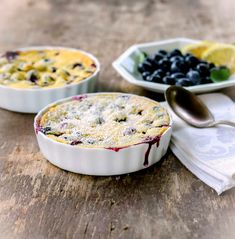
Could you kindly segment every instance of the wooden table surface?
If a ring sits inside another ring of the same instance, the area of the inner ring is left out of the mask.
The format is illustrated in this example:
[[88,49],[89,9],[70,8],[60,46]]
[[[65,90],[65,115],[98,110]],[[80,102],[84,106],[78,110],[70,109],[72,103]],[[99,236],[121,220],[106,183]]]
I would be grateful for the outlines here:
[[[28,238],[33,239],[56,238],[167,238],[235,238],[235,188],[220,196],[188,171],[169,150],[162,163],[140,172],[116,177],[97,177],[78,175],[61,170],[50,164],[40,153],[33,130],[33,115],[15,113],[0,109],[0,238]],[[0,50],[12,49],[16,47],[35,45],[56,45],[77,47],[91,52],[100,59],[102,66],[99,82],[98,91],[117,91],[134,93],[162,100],[163,96],[143,90],[124,81],[114,70],[110,64],[131,44],[181,36],[199,39],[208,39],[235,42],[235,0],[171,0],[131,0],[127,1],[115,0],[93,0],[89,1],[63,0],[1,0],[0,9]],[[223,91],[235,99],[235,87]]]

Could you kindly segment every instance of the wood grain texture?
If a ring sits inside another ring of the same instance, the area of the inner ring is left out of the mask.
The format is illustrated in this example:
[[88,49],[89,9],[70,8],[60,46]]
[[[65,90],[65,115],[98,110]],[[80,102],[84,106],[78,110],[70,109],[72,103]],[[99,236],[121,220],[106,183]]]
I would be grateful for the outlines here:
[[[46,161],[40,153],[33,131],[33,115],[21,114],[0,110],[0,238],[34,239],[55,238],[148,238],[210,238],[235,238],[235,190],[233,189],[220,196],[190,173],[169,151],[160,164],[140,172],[117,177],[95,177],[79,175],[60,170]],[[123,1],[119,0],[93,0],[89,1],[63,0],[1,0],[0,9],[1,16],[0,31],[0,50],[4,51],[17,47],[35,45],[56,45],[76,47],[92,52],[100,59],[102,66],[98,91],[117,91],[134,93],[160,100],[164,97],[131,85],[125,81],[113,70],[111,63],[129,46],[136,43],[182,36],[200,39],[212,39],[235,43],[235,2],[231,0],[174,0],[148,0],[144,1],[136,0]],[[235,88],[230,88],[223,91],[235,99]]]

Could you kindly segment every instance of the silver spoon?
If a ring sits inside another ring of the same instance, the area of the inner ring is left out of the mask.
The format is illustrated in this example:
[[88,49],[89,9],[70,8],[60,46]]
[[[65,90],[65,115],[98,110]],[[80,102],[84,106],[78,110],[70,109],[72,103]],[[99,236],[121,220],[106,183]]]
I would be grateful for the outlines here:
[[215,121],[215,120],[212,114],[205,104],[196,96],[194,94],[187,90],[182,87],[176,86],[170,86],[165,92],[165,96],[166,100],[170,107],[178,116],[189,124],[196,127],[201,128],[212,127],[221,124],[229,125],[235,127],[235,122],[224,120]]

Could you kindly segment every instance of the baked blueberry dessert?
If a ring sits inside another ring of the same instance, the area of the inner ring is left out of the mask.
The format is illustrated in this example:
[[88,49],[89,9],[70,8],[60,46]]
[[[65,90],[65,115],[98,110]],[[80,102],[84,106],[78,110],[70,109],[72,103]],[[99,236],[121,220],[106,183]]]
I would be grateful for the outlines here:
[[55,88],[74,83],[78,83],[94,74],[96,70],[96,65],[92,59],[81,51],[63,48],[64,49],[52,49],[16,51],[7,52],[0,57],[0,85],[16,88],[22,88],[24,89],[29,88],[33,89],[44,88]]
[[132,172],[140,170],[150,166],[159,161],[166,152],[169,144],[172,130],[172,121],[165,108],[158,103],[147,98],[129,94],[115,93],[93,93],[74,96],[60,100],[46,107],[39,112],[35,118],[34,123],[34,127],[39,146],[42,153],[51,163],[65,170],[83,174],[108,176],[109,175],[118,175]]
[[166,110],[159,103],[143,97],[132,95],[117,93],[101,93],[99,94],[81,95],[64,102],[52,106],[42,115],[37,124],[37,130],[54,140],[65,144],[69,144],[74,146],[103,148],[112,149],[116,151],[122,148],[143,143],[156,143],[161,136],[169,127],[170,118]]

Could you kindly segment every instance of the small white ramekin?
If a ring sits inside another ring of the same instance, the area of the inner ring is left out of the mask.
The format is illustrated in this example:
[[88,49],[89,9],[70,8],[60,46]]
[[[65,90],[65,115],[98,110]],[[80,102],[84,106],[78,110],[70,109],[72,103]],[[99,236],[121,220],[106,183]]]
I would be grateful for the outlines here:
[[[45,158],[46,158],[53,164],[65,170],[77,173],[90,175],[105,176],[118,175],[133,172],[144,169],[159,161],[166,152],[170,141],[172,130],[172,120],[171,117],[169,127],[162,135],[158,143],[154,143],[151,148],[148,143],[142,143],[124,148],[117,151],[104,148],[91,148],[79,146],[78,145],[74,146],[58,142],[48,137],[38,130],[38,123],[43,114],[45,114],[51,106],[63,103],[72,99],[70,96],[69,98],[63,99],[49,105],[40,111],[36,116],[34,122],[34,127],[38,143],[41,151]],[[149,148],[150,150],[148,160],[148,164],[144,166],[145,156]],[[93,93],[96,94],[103,94],[101,93]]]
[[27,89],[22,89],[16,88],[0,85],[0,107],[5,109],[17,112],[28,113],[36,113],[44,107],[54,101],[67,97],[74,95],[81,94],[94,91],[96,82],[100,69],[100,64],[96,57],[91,54],[81,50],[72,48],[61,47],[43,46],[38,47],[31,47],[16,49],[20,51],[37,50],[44,50],[48,49],[69,50],[77,51],[81,52],[90,58],[95,62],[96,66],[96,71],[89,77],[85,79],[78,83],[74,83],[60,87],[56,88],[49,88]]

